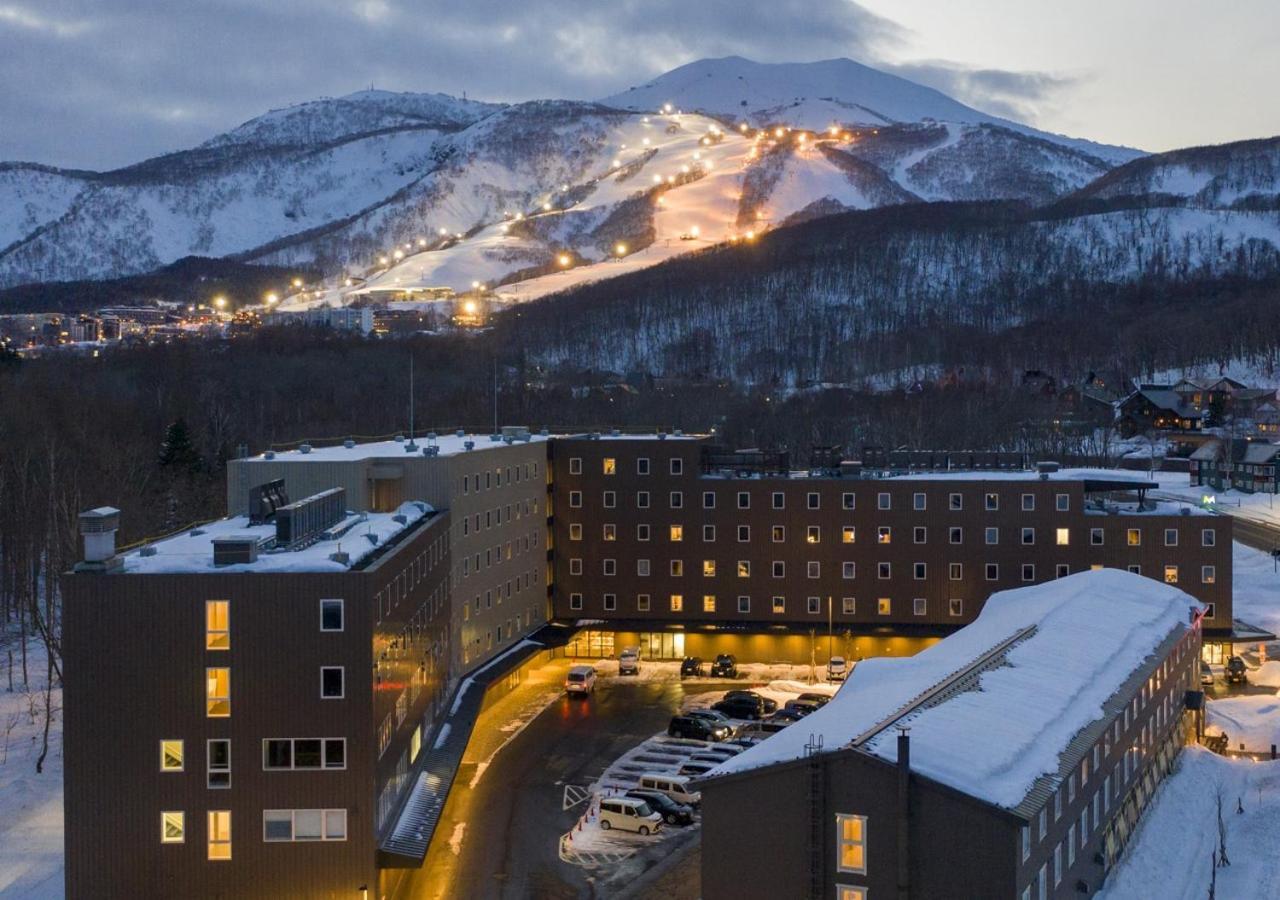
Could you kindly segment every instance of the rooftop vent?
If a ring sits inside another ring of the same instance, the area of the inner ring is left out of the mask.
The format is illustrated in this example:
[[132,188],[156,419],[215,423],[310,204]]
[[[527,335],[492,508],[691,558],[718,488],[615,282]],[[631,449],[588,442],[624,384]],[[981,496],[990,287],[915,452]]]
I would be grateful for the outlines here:
[[152,557],[157,555],[157,548],[153,545],[146,545],[139,549],[139,556],[144,557]]
[[474,441],[468,440],[464,442],[464,450],[469,451],[474,449],[475,445]]
[[263,458],[266,460],[275,460],[275,452],[271,450],[264,451]]
[[503,435],[500,433],[494,433],[489,435],[489,441],[492,443],[497,443],[503,441]]
[[540,430],[540,435],[544,437],[549,436],[549,430],[545,427]]
[[349,438],[343,441],[343,447],[346,449],[353,449],[355,446],[355,442],[353,439]]
[[429,431],[426,436],[429,441],[437,441],[438,437],[437,433],[433,431]]
[[252,535],[234,535],[212,539],[214,565],[219,566],[254,563],[257,559],[259,544],[257,536]]
[[455,436],[459,438],[465,437],[465,430],[460,428],[455,432]]
[[311,445],[307,443],[302,443],[298,449],[300,453],[305,455],[310,454],[312,449]]
[[659,440],[664,440],[667,438],[667,434],[664,432],[659,432],[657,436]]
[[395,434],[394,441],[398,443],[403,443],[405,439],[404,434]]
[[249,492],[248,505],[248,512],[251,525],[261,524],[270,520],[274,519],[276,511],[289,503],[284,479],[276,479],[251,488]]
[[621,433],[620,429],[616,428],[612,428],[609,434],[613,437],[620,437]]
[[75,567],[77,571],[109,571],[117,568],[122,564],[115,552],[115,535],[119,525],[120,510],[110,507],[100,507],[80,513],[79,519],[79,530],[84,539],[84,561]]
[[1055,461],[1038,461],[1036,464],[1036,470],[1042,474],[1055,473],[1060,470],[1060,464]]
[[435,457],[439,455],[439,447],[434,445],[423,447],[422,452],[425,457]]
[[672,433],[676,437],[683,436],[683,431],[679,428],[675,428]]
[[326,530],[343,519],[346,513],[345,492],[344,488],[333,488],[281,507],[275,512],[277,546],[294,549],[314,541]]

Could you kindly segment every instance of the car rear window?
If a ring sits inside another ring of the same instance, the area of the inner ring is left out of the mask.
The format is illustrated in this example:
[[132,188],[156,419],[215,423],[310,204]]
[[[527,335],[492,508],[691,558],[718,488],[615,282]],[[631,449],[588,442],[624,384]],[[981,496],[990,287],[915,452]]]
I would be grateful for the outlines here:
[[585,680],[585,676],[579,673],[570,673],[568,676],[568,680],[576,682],[581,682]]

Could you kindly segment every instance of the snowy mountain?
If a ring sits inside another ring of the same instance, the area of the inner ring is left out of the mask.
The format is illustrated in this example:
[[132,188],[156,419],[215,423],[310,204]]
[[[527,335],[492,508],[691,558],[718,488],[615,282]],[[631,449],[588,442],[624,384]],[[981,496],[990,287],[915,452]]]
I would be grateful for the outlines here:
[[1142,156],[1140,151],[1054,135],[975,110],[934,89],[844,58],[808,63],[759,63],[736,56],[696,61],[673,70],[648,83],[602,99],[603,104],[652,113],[669,104],[685,111],[695,111],[764,128],[781,123],[814,130],[852,126],[870,127],[928,121],[995,125],[1048,140],[1091,154],[1113,165]]

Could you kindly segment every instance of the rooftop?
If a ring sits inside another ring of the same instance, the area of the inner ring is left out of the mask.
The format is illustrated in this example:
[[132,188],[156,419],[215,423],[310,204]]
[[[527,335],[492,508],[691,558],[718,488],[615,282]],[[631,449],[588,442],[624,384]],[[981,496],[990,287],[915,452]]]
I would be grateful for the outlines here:
[[913,657],[863,659],[831,703],[807,717],[799,727],[785,730],[711,771],[714,777],[803,758],[810,735],[821,735],[827,753],[857,742],[862,750],[891,762],[896,761],[896,725],[910,726],[912,770],[984,801],[1009,809],[1017,807],[1041,778],[1059,773],[1061,757],[1079,732],[1102,717],[1104,704],[1174,635],[1188,629],[1189,609],[1199,604],[1188,594],[1153,580],[1118,570],[1106,569],[1081,573],[1044,584],[992,594],[975,622]]
[[1147,473],[1131,470],[1084,468],[1062,468],[1044,473],[1034,470],[973,470],[931,471],[890,476],[890,480],[1032,481],[1045,480],[1059,482],[1071,482],[1080,481],[1101,483],[1106,490],[1130,488],[1158,489],[1158,483],[1153,481]]
[[[276,537],[276,524],[249,525],[248,516],[238,516],[215,521],[145,545],[123,555],[123,573],[139,574],[242,573],[345,572],[356,568],[369,557],[395,541],[399,536],[430,516],[435,511],[426,503],[411,501],[401,505],[396,513],[349,513],[343,521],[326,530],[319,540],[296,550],[265,550]],[[258,539],[260,548],[256,561],[227,565],[214,565],[214,540],[243,537]],[[330,556],[340,551],[348,555],[345,561],[334,560]],[[153,555],[143,555],[143,550],[153,550]]]

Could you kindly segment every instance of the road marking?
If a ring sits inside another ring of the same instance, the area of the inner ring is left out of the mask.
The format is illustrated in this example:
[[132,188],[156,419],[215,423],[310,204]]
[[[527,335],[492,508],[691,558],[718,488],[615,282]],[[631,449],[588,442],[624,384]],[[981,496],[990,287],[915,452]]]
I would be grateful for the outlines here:
[[563,794],[563,801],[562,810],[568,810],[590,799],[591,793],[587,786],[571,785],[564,785]]

